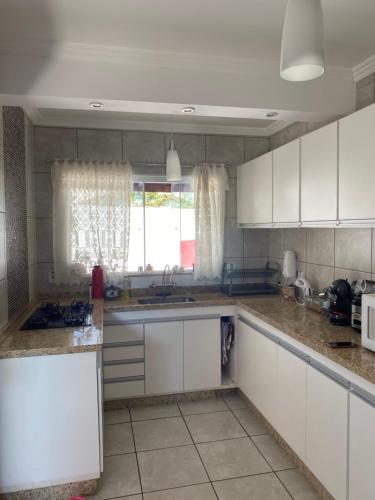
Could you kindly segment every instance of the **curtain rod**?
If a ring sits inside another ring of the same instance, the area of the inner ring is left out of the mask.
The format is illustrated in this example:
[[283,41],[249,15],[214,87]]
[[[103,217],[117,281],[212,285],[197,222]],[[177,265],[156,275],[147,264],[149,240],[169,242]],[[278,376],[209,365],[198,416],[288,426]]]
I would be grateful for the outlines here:
[[[127,160],[96,160],[98,159],[93,160],[87,159],[84,160],[72,159],[49,158],[44,160],[45,163],[48,164],[56,162],[62,162],[66,161],[70,163],[76,162],[89,163],[110,163],[108,164],[117,163],[123,164],[127,163]],[[152,167],[161,167],[165,168],[167,163],[145,162],[134,162],[128,161],[132,166],[147,167],[147,166]],[[186,168],[190,167],[191,168],[196,165],[213,164],[222,164],[226,168],[230,168],[232,165],[220,162],[198,162],[194,164],[181,164],[181,166]]]

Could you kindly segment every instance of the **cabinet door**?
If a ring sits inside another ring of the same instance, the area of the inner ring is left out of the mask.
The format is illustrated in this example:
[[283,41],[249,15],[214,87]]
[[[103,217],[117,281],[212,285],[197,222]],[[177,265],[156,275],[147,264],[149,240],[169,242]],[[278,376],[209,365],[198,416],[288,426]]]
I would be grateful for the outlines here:
[[278,351],[277,382],[277,396],[276,429],[301,459],[305,462],[306,417],[306,388],[307,366],[304,360],[301,359],[287,350],[279,346]]
[[215,319],[208,319],[184,321],[184,390],[195,390],[219,387],[221,384],[221,352],[220,329],[220,318]]
[[279,223],[298,222],[300,218],[300,141],[297,139],[273,151],[273,222]]
[[257,332],[249,326],[240,320],[237,323],[236,337],[237,341],[236,346],[236,357],[237,379],[237,383],[242,392],[248,397],[248,399],[255,403],[256,357],[256,338]]
[[338,219],[337,208],[338,172],[337,137],[338,123],[334,122],[301,138],[301,221],[333,221]]
[[309,365],[307,371],[307,404],[306,413],[307,417],[306,430],[306,465],[336,500],[346,500],[347,462],[348,391],[337,383]]
[[375,183],[375,142],[374,138],[375,122],[375,105],[371,105],[340,120],[339,126],[339,220],[366,219],[375,219],[374,187]]
[[268,224],[272,222],[272,153],[268,153],[243,165],[238,168],[237,186],[238,198],[238,220],[239,224]]
[[349,500],[372,500],[374,497],[374,486],[372,480],[375,468],[375,434],[374,430],[375,426],[375,407],[352,394],[350,396],[350,429],[349,434],[350,438],[349,451]]
[[256,393],[255,404],[259,410],[272,425],[275,425],[276,421],[277,403],[277,344],[263,335],[257,332],[256,337]]
[[145,325],[145,390],[146,394],[153,394],[173,392],[178,392],[183,390],[183,321],[172,321],[170,322],[150,323]]

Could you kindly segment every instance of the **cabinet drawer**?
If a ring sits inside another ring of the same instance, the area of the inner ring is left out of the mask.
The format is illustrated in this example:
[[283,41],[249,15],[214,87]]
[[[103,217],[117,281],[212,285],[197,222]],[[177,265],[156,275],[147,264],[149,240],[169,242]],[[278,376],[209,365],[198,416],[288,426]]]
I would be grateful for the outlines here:
[[144,362],[136,363],[117,364],[104,366],[104,379],[106,380],[116,378],[126,377],[133,376],[144,376]]
[[138,380],[136,381],[128,381],[120,382],[104,383],[104,398],[107,400],[120,398],[131,397],[140,395],[144,395],[144,380]]
[[103,361],[125,360],[137,358],[144,358],[144,345],[136,345],[132,346],[103,347]]
[[143,341],[143,324],[125,324],[121,325],[114,325],[104,326],[104,344],[119,342],[138,341]]

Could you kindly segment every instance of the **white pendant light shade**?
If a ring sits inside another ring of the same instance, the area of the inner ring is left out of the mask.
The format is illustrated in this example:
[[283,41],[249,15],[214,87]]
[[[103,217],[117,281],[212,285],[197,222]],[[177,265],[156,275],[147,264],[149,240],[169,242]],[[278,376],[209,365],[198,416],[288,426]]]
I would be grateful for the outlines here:
[[283,79],[291,81],[304,81],[311,80],[320,76],[324,73],[324,56],[323,39],[324,35],[322,6],[320,0],[288,0],[283,29],[281,52],[280,70],[280,74]]
[[166,168],[166,180],[172,182],[181,181],[181,167],[178,152],[176,151],[173,138],[171,138],[169,148],[167,153]]

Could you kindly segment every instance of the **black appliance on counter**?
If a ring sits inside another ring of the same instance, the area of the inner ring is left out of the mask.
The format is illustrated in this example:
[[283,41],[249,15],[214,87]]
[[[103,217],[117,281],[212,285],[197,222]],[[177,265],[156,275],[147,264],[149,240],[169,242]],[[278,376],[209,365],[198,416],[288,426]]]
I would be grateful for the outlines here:
[[92,318],[93,304],[79,300],[73,300],[69,305],[61,305],[58,303],[44,303],[34,311],[21,328],[21,330],[49,329],[60,328],[84,327],[92,325]]
[[331,305],[328,312],[329,319],[332,324],[345,326],[351,324],[352,295],[352,290],[348,281],[343,279],[339,279],[332,282],[332,284],[327,288],[326,293]]

